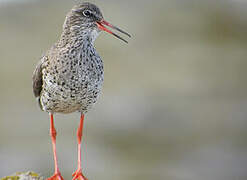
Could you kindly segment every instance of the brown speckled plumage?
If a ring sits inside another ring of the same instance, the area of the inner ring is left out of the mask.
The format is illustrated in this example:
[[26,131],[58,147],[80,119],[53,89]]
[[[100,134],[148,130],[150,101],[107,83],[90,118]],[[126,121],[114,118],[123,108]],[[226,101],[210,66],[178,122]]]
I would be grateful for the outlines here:
[[52,113],[58,112],[63,113],[68,113],[76,111],[83,113],[87,112],[96,101],[102,88],[103,78],[103,63],[100,57],[96,51],[93,44],[100,31],[95,23],[93,21],[96,19],[91,19],[81,16],[84,9],[89,9],[97,15],[98,20],[103,19],[101,12],[96,6],[85,2],[84,4],[76,5],[68,14],[64,23],[63,32],[60,39],[40,60],[33,74],[33,87],[34,95],[38,98],[41,108],[45,111]]
[[71,11],[67,15],[63,27],[63,31],[61,36],[57,43],[51,47],[39,61],[33,74],[33,91],[35,96],[38,100],[41,109],[49,113],[50,115],[50,133],[52,141],[55,167],[54,175],[46,180],[64,180],[60,172],[58,166],[56,148],[56,132],[53,115],[55,113],[71,113],[77,111],[81,113],[80,123],[78,127],[77,135],[78,145],[78,167],[73,176],[73,180],[89,180],[82,174],[81,165],[81,144],[84,116],[84,115],[96,102],[102,89],[104,71],[103,70],[103,63],[100,57],[94,47],[94,42],[101,30],[105,31],[126,42],[126,40],[109,30],[104,25],[123,33],[130,37],[130,35],[117,27],[105,21],[99,9],[95,5],[88,3],[82,3],[73,7]]

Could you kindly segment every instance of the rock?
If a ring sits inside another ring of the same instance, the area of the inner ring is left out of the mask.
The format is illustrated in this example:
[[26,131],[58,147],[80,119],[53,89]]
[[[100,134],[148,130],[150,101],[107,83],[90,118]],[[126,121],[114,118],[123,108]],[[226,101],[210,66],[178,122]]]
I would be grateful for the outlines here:
[[40,176],[39,175],[39,174],[29,171],[30,172],[18,172],[13,175],[4,177],[2,178],[0,178],[0,180],[44,180],[44,178]]

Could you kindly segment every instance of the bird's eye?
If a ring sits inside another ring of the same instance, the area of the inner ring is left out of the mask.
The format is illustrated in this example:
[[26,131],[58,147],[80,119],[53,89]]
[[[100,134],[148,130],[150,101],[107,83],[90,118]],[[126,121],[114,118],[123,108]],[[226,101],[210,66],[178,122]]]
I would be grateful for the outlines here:
[[85,10],[84,9],[83,14],[85,17],[88,17],[93,13],[89,10]]

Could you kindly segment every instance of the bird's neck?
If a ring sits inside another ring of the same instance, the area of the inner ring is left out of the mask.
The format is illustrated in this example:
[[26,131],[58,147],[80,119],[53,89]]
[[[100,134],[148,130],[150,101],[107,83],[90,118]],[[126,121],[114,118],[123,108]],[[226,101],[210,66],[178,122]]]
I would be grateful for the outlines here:
[[59,46],[61,47],[72,46],[72,45],[77,47],[82,46],[83,46],[84,43],[89,44],[93,46],[95,40],[99,34],[99,32],[95,29],[89,29],[89,28],[78,25],[79,26],[67,27],[69,26],[64,26],[62,34],[58,43]]

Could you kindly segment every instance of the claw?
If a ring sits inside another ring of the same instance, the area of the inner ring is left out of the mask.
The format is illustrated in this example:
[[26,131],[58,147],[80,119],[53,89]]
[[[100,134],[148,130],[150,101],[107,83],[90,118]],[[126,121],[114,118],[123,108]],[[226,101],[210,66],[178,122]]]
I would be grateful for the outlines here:
[[64,180],[60,173],[61,172],[59,172],[55,174],[51,177],[46,179],[47,180]]
[[73,174],[72,173],[73,179],[71,180],[77,180],[75,179],[80,180],[89,180],[82,174],[81,169],[76,170]]

